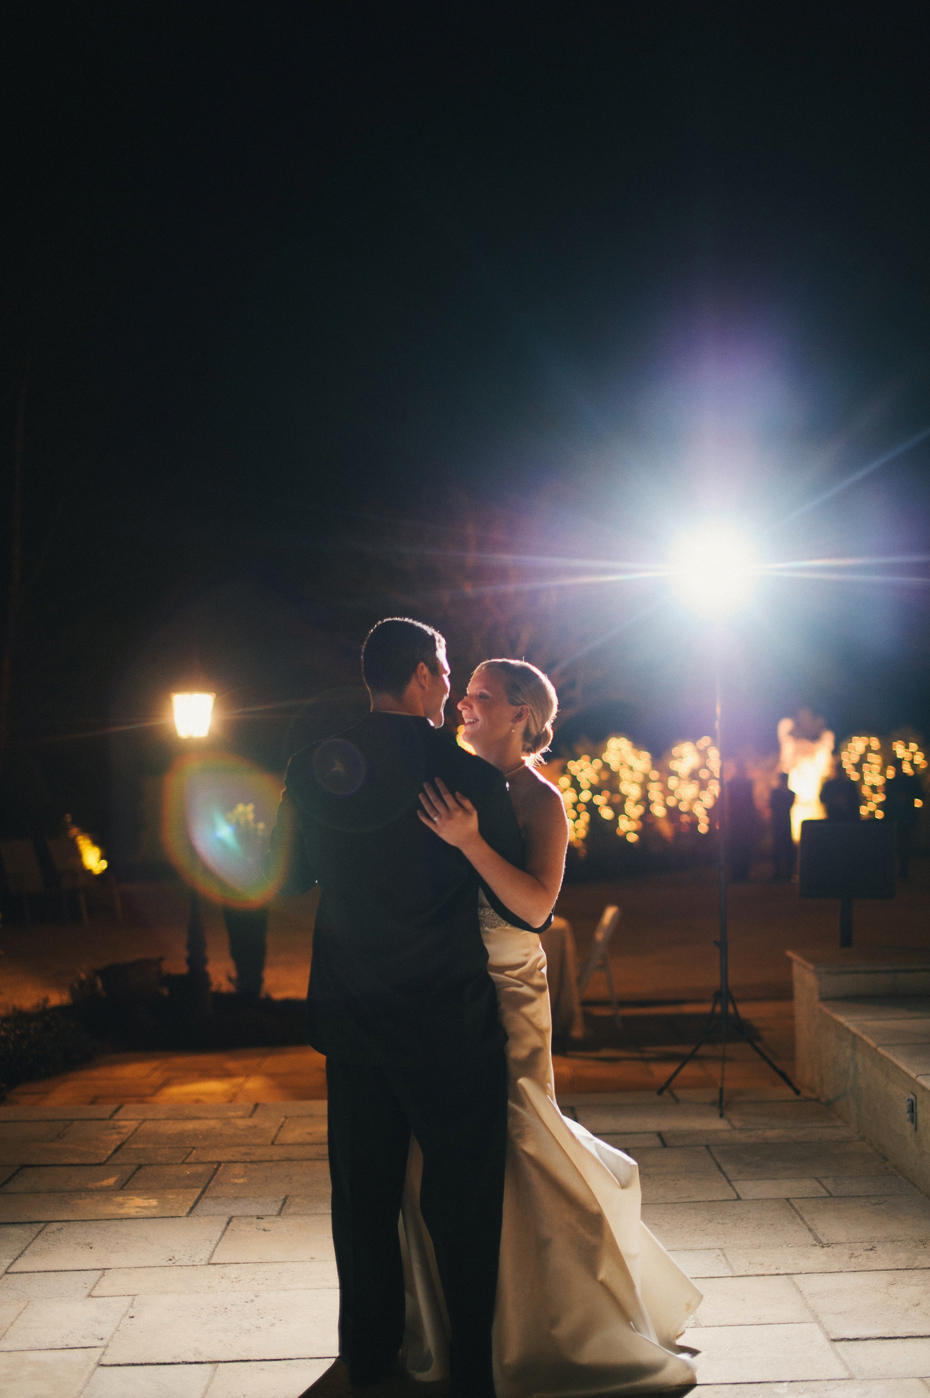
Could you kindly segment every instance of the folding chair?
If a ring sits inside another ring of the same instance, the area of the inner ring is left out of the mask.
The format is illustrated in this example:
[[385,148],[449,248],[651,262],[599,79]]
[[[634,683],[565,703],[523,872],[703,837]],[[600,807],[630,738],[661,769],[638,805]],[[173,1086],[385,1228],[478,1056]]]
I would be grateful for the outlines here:
[[0,857],[9,891],[22,900],[26,925],[31,926],[29,899],[37,897],[45,899],[47,892],[35,848],[31,839],[0,840]]
[[88,920],[85,890],[88,885],[87,874],[80,857],[80,853],[74,841],[68,837],[47,838],[46,843],[60,883],[65,903],[69,891],[76,892],[82,924],[86,925]]
[[609,958],[610,944],[619,923],[621,915],[620,907],[609,905],[604,909],[596,929],[589,953],[579,975],[578,984],[579,999],[583,996],[591,980],[598,970],[602,970],[606,978],[613,1016],[619,1029],[622,1025]]

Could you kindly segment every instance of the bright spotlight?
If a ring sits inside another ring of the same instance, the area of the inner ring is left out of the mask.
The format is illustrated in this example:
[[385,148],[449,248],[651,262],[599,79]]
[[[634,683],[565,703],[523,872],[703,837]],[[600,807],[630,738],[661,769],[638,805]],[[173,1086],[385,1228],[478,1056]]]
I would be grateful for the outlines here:
[[672,551],[670,562],[671,581],[675,591],[686,605],[702,615],[716,617],[729,613],[748,603],[759,569],[756,552],[748,537],[728,523],[709,521],[679,536]]

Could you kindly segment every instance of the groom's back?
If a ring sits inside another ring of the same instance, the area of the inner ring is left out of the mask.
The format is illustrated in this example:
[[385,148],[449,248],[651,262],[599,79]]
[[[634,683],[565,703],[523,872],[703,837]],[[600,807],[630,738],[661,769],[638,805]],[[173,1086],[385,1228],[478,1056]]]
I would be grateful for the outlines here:
[[312,1042],[323,1052],[345,1058],[441,1056],[484,1052],[502,1042],[496,1003],[477,917],[477,875],[459,850],[445,844],[417,818],[422,782],[439,777],[475,802],[484,836],[509,862],[521,861],[520,837],[503,780],[494,768],[462,751],[451,736],[410,715],[376,712],[343,734],[298,753],[289,767],[286,788],[296,816],[295,887],[321,883],[308,1002]]

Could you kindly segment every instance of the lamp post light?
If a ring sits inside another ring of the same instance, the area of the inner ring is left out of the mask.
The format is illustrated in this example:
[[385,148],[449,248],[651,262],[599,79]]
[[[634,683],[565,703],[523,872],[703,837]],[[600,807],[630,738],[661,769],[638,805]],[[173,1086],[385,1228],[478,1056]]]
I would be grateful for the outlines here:
[[215,695],[211,693],[185,692],[174,692],[172,696],[172,705],[175,726],[178,736],[183,739],[208,737],[211,724]]
[[[200,894],[193,883],[189,883],[189,911],[187,931],[187,955],[186,959],[190,997],[190,1009],[198,1016],[209,1014],[211,1007],[210,984],[205,933]],[[196,741],[207,737],[210,730],[215,694],[203,692],[174,692],[172,696],[173,719],[177,735],[180,739]]]

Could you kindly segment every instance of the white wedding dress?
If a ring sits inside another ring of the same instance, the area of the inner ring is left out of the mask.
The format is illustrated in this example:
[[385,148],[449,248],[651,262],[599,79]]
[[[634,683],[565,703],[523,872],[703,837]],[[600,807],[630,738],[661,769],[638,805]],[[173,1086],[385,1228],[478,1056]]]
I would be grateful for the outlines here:
[[[509,1116],[501,1257],[493,1336],[495,1381],[499,1398],[595,1398],[599,1395],[654,1393],[695,1383],[694,1365],[675,1343],[702,1296],[641,1221],[638,1164],[562,1115],[556,1105],[551,1057],[551,1025],[545,958],[537,935],[512,927],[486,906],[481,909],[482,932],[508,1038]],[[407,1320],[403,1356],[408,1371],[419,1380],[436,1380],[447,1375],[447,1320],[432,1247],[418,1204],[422,1157],[412,1142],[401,1219],[407,1297]]]

